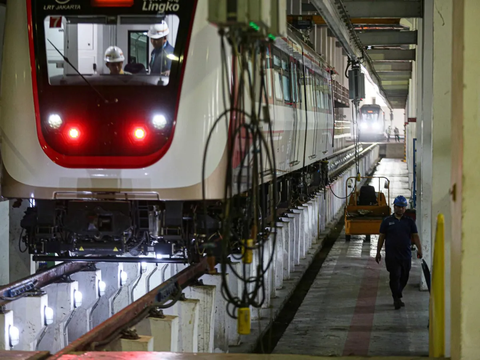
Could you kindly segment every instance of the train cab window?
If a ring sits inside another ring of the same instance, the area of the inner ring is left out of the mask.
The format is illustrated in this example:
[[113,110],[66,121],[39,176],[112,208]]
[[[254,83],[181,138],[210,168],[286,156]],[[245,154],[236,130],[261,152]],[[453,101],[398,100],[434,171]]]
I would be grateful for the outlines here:
[[[149,49],[150,41],[148,37],[148,29],[143,30],[132,30],[128,31],[128,63],[131,64],[133,63],[140,64],[146,69],[149,69],[149,61],[150,53]],[[141,69],[140,65],[137,66]]]
[[[180,22],[176,15],[167,15],[161,19],[156,16],[80,16],[70,15],[68,16],[47,16],[44,21],[45,43],[48,78],[50,85],[98,85],[168,85],[172,65],[179,60],[179,51],[175,51],[176,39]],[[159,43],[164,41],[159,37],[161,32],[167,36],[163,46]],[[157,27],[150,30],[151,26],[156,24]]]
[[169,2],[161,1],[127,0],[27,0],[27,17],[29,29],[29,43],[38,139],[45,154],[58,165],[69,168],[140,168],[154,164],[165,155],[171,145],[176,126],[184,118],[179,118],[179,103],[184,84],[183,77],[188,59],[188,49],[191,44],[196,5],[194,1]]
[[280,57],[275,53],[279,53],[275,50],[274,51],[273,59],[274,71],[274,78],[275,96],[276,100],[281,101],[283,102],[284,98],[283,97],[282,83],[283,83],[282,79],[281,68],[282,63]]

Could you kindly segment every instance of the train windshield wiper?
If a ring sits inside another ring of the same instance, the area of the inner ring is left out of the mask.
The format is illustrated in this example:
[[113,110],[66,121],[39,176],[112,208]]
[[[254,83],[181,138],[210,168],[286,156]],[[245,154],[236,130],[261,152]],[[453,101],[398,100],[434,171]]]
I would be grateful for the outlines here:
[[66,63],[72,67],[78,74],[89,86],[89,87],[93,89],[97,94],[105,103],[109,103],[109,101],[92,85],[77,69],[63,53],[48,39],[47,38],[48,41],[53,47],[60,55]]

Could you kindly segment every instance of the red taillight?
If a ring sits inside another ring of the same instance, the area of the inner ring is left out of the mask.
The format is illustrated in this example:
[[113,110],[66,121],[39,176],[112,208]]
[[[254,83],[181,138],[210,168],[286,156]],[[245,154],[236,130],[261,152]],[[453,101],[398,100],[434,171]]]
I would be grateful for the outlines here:
[[136,140],[142,140],[146,137],[146,133],[144,129],[142,128],[135,128],[133,135]]
[[68,133],[69,137],[72,139],[78,139],[80,135],[80,133],[78,129],[76,128],[71,128]]

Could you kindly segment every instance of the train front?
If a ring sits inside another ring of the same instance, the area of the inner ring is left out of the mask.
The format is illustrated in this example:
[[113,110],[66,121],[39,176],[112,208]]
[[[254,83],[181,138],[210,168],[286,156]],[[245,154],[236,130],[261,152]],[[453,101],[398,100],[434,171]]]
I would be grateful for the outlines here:
[[360,111],[358,125],[359,137],[360,141],[378,141],[384,139],[385,131],[385,123],[382,110],[380,106],[375,104],[366,104],[361,106]]
[[[186,145],[172,145],[179,115],[180,101],[187,54],[194,20],[196,1],[168,0],[15,0],[8,3],[2,85],[2,153],[3,163],[2,196],[9,198],[31,199],[32,204],[22,221],[26,245],[32,254],[56,254],[62,256],[142,254],[152,253],[170,255],[182,250],[182,204],[165,203],[159,200],[181,198],[176,189],[199,183],[199,179],[187,180],[182,174],[189,166],[185,153]],[[184,157],[185,164],[172,165]],[[175,147],[176,155],[170,155]]]

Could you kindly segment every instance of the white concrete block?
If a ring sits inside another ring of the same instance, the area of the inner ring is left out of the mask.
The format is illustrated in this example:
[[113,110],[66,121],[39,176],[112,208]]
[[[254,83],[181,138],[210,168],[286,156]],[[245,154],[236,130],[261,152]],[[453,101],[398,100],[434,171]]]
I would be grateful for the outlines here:
[[[201,276],[201,279],[205,285],[211,285],[215,286],[215,313],[214,320],[215,324],[214,329],[214,349],[218,348],[225,352],[228,351],[228,344],[226,304],[221,294],[222,275],[218,274],[210,275]],[[227,280],[228,282],[228,274],[226,274]],[[256,257],[254,253],[254,260]]]
[[292,252],[293,250],[293,246],[291,243],[291,229],[293,225],[293,218],[289,217],[281,218],[281,219],[285,225],[283,229],[283,246],[284,258],[283,262],[284,274],[284,279],[290,279],[293,263],[293,256]]
[[192,286],[185,290],[185,293],[188,298],[199,299],[199,304],[198,347],[198,352],[213,352],[214,347],[215,315],[216,291],[216,286],[210,285],[195,285],[197,286]]
[[179,334],[178,351],[183,352],[198,352],[198,333],[199,311],[199,299],[188,299],[177,302],[179,315]]
[[71,275],[72,280],[78,281],[79,286],[79,290],[83,295],[82,306],[76,310],[68,326],[68,341],[71,342],[75,340],[90,330],[92,327],[90,323],[91,316],[90,315],[92,308],[99,298],[99,291],[98,287],[101,280],[101,270],[96,270],[94,271],[82,271]]
[[120,270],[124,268],[122,266],[121,268],[119,263],[97,263],[97,268],[101,270],[102,278],[106,285],[105,294],[100,299],[96,308],[93,313],[92,320],[92,328],[103,322],[109,318],[111,313],[111,301],[114,296],[120,287],[119,282]]
[[41,333],[45,326],[45,309],[48,305],[48,294],[29,297],[24,297],[8,304],[7,308],[13,310],[15,326],[19,329],[20,339],[20,343],[14,348],[17,350],[34,351],[36,347],[37,337]]
[[148,264],[148,268],[144,279],[146,292],[147,293],[156,287],[161,283],[161,265],[163,264]]
[[12,348],[10,344],[9,330],[11,326],[14,326],[14,315],[13,311],[9,310],[8,310],[4,313],[0,313],[0,350],[11,350]]
[[275,255],[276,269],[275,274],[274,285],[275,289],[280,289],[283,287],[284,269],[284,223],[276,223],[276,234]]
[[299,265],[300,263],[301,256],[300,249],[300,215],[301,211],[293,208],[292,213],[294,216],[294,224],[293,245],[293,255],[294,253],[293,264],[295,265]]
[[[271,302],[273,283],[273,270],[272,263],[269,263],[272,257],[272,250],[273,252],[272,245],[273,245],[271,241],[267,240],[264,244],[263,255],[264,291],[264,295],[263,302],[261,308],[269,308]],[[259,293],[259,297],[262,297],[261,290]],[[259,299],[260,301],[263,299]]]
[[139,336],[139,339],[127,339],[121,338],[114,341],[107,347],[107,351],[153,351],[153,337],[149,336]]
[[138,334],[140,335],[151,336],[153,339],[153,351],[177,352],[178,348],[179,320],[178,316],[165,315],[165,318],[148,317],[135,326]]
[[[37,347],[40,350],[49,351],[54,354],[66,346],[65,341],[68,336],[65,327],[67,321],[76,307],[81,304],[75,301],[76,297],[79,301],[78,293],[80,293],[78,286],[78,282],[75,281],[71,282],[56,283],[46,286],[44,289],[48,295],[49,306],[53,309],[55,322],[48,327],[44,337],[41,342]],[[82,295],[82,302],[83,300],[83,293]]]

